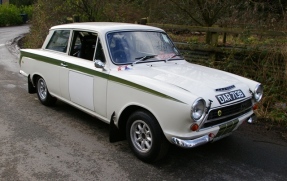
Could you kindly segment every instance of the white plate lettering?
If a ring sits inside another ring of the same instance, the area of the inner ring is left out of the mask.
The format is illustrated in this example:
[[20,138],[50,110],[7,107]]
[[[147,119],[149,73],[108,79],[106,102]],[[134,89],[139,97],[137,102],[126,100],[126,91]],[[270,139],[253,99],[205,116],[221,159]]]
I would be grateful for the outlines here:
[[215,96],[219,102],[220,104],[224,104],[235,100],[240,99],[245,97],[244,93],[239,89],[240,90],[231,91],[223,94],[217,95]]

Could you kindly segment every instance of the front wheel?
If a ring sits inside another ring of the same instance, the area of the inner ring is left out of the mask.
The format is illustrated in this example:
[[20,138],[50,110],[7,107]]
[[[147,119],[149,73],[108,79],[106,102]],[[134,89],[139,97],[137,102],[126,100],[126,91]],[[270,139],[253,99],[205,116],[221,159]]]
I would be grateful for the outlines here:
[[126,136],[130,146],[135,155],[140,159],[145,162],[152,162],[160,159],[165,156],[168,150],[169,144],[162,132],[162,131],[156,119],[149,113],[143,110],[142,111],[138,111],[132,114],[129,118],[127,123]]
[[56,98],[51,96],[48,90],[45,80],[41,77],[37,79],[37,85],[36,83],[37,90],[37,94],[39,99],[42,104],[47,106],[51,106],[55,104],[57,99]]

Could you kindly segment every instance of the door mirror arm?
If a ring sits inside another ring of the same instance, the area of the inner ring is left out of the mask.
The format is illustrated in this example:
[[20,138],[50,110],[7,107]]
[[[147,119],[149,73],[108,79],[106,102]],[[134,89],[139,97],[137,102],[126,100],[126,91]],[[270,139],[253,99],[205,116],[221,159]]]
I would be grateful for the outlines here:
[[105,71],[106,71],[105,67],[105,63],[104,63],[100,60],[95,60],[94,62],[94,66],[97,68],[101,68]]

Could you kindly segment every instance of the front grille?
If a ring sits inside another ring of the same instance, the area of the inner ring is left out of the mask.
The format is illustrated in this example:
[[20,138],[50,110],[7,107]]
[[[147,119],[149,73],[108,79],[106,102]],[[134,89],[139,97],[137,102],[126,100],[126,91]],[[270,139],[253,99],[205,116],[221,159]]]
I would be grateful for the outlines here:
[[[209,113],[207,120],[210,120],[219,118],[234,114],[242,111],[246,109],[251,108],[252,104],[251,99],[249,99],[245,101],[237,104],[221,108],[212,110]],[[221,111],[221,115],[219,117],[218,111]]]
[[216,109],[210,111],[208,117],[206,121],[201,128],[205,128],[220,124],[233,119],[250,111],[252,107],[252,103],[251,99],[248,99],[248,100],[232,105],[229,106]]

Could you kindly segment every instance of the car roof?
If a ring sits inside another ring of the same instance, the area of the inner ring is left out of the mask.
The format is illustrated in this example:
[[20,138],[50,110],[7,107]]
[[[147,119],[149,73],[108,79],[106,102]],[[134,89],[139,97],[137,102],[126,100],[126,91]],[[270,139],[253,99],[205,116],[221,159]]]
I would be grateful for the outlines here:
[[54,26],[50,29],[52,30],[59,29],[79,29],[92,30],[104,33],[107,32],[111,31],[124,30],[138,30],[157,31],[164,31],[162,29],[150,26],[135,24],[126,23],[108,22],[85,22],[83,23],[76,23],[66,24]]

